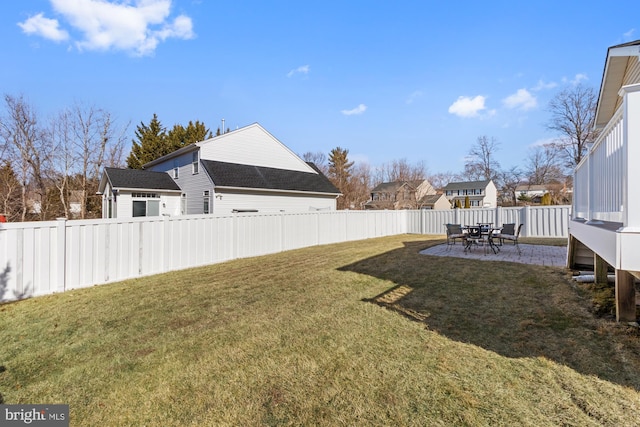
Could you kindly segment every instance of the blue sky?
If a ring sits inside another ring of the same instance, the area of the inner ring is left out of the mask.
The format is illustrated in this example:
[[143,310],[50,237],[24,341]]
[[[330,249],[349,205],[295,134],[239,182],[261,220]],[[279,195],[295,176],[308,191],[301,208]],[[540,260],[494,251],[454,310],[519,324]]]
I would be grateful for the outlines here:
[[494,137],[500,145],[497,157],[503,168],[523,165],[533,146],[556,136],[546,130],[548,101],[563,88],[578,82],[599,89],[607,47],[640,38],[638,0],[613,2],[543,1],[530,2],[340,1],[285,1],[141,0],[119,1],[91,0],[31,0],[3,2],[0,8],[0,93],[25,96],[44,118],[78,101],[109,110],[123,124],[130,121],[129,141],[139,122],[148,123],[155,112],[165,127],[200,119],[214,131],[224,119],[230,129],[258,122],[296,153],[327,152],[338,146],[348,149],[350,158],[374,166],[397,159],[425,162],[429,173],[462,171],[466,154],[480,136]]

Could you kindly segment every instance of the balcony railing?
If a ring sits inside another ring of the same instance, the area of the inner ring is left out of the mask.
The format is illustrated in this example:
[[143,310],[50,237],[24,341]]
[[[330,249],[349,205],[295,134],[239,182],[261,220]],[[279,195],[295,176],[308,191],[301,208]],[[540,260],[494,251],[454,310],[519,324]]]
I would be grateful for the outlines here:
[[608,124],[603,130],[594,144],[575,170],[574,183],[574,218],[583,218],[589,220],[598,220],[618,222],[623,222],[624,205],[623,200],[623,184],[626,174],[625,148],[623,110],[623,105],[616,112]]

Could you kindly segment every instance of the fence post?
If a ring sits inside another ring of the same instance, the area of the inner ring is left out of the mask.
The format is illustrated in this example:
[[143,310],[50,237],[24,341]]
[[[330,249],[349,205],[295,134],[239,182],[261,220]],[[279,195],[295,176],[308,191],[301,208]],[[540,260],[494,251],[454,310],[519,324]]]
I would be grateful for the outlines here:
[[171,246],[170,229],[171,225],[170,221],[169,216],[164,216],[163,221],[163,258],[164,262],[162,263],[161,272],[171,271]]
[[62,292],[66,290],[66,222],[67,218],[57,218],[57,265],[58,269],[57,280],[57,291]]
[[523,228],[524,230],[524,237],[528,237],[531,236],[531,213],[530,206],[526,204],[524,211],[524,221],[521,217],[521,221],[523,221],[525,225]]

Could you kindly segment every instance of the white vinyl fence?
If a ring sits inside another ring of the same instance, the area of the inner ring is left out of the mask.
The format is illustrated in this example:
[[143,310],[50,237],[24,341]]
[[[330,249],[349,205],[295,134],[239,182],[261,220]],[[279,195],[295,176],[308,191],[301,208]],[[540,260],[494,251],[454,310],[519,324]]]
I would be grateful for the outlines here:
[[194,215],[175,217],[52,221],[21,223],[0,223],[0,302],[47,294],[247,257],[262,255],[311,246],[409,233],[443,235],[445,223],[474,224],[480,222],[491,222],[497,225],[510,222],[525,224],[522,236],[567,237],[568,205],[536,208],[460,209],[446,211],[345,211],[260,214],[235,214],[226,216]]

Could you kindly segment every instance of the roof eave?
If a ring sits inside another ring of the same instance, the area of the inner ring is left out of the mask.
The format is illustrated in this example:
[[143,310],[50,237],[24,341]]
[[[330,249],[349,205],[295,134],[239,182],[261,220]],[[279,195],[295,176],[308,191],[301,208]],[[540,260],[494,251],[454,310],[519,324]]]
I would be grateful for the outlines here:
[[595,122],[594,127],[599,128],[604,127],[615,113],[615,108],[626,70],[627,61],[629,57],[636,56],[640,56],[640,40],[629,43],[610,47],[607,52],[607,57],[605,63],[596,110]]
[[220,186],[215,186],[214,190],[240,191],[257,191],[266,192],[289,193],[302,194],[309,195],[313,195],[332,196],[339,197],[343,193],[337,193],[314,191],[293,190],[277,189],[271,189],[251,187]]
[[178,156],[194,151],[198,150],[199,148],[198,142],[196,142],[165,155],[149,162],[143,165],[143,169],[146,169],[155,165],[163,162],[174,157]]
[[182,193],[182,190],[167,189],[155,188],[146,188],[124,187],[119,187],[115,186],[117,187],[112,187],[112,189],[120,191],[142,192],[165,192],[178,193]]

